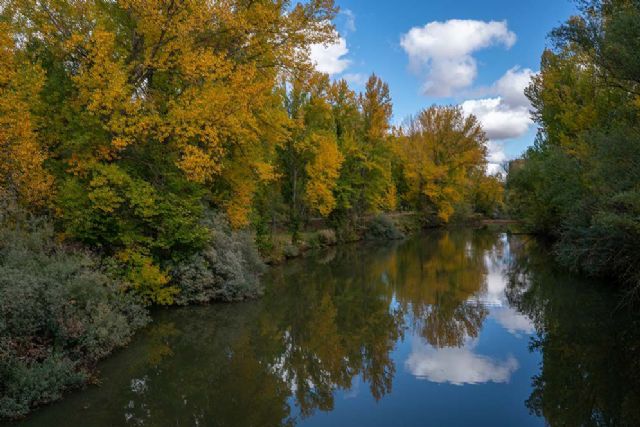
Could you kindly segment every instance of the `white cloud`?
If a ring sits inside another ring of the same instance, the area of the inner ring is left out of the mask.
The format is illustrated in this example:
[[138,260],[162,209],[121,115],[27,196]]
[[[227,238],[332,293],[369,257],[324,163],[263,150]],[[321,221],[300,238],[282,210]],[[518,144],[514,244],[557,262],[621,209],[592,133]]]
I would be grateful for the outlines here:
[[507,72],[489,88],[480,89],[479,92],[494,96],[489,98],[475,99],[464,101],[461,105],[464,113],[475,115],[481,123],[490,141],[487,145],[489,166],[489,172],[496,172],[499,168],[499,164],[507,159],[504,150],[503,141],[524,136],[530,129],[533,124],[530,113],[531,105],[524,93],[525,88],[529,85],[531,79],[536,73],[529,69],[522,69],[515,67],[507,71]]
[[500,96],[505,104],[511,107],[525,107],[530,108],[530,102],[524,92],[529,85],[532,79],[536,74],[538,74],[527,68],[521,70],[520,67],[514,67],[506,72],[494,85],[494,92]]
[[519,367],[518,361],[510,355],[504,360],[496,360],[486,356],[473,353],[474,341],[461,348],[445,348],[437,349],[422,343],[416,345],[416,339],[411,353],[406,361],[405,366],[414,376],[437,383],[450,383],[456,385],[485,383],[489,382],[500,383],[505,383],[509,381],[511,376]]
[[530,318],[525,315],[518,312],[514,309],[510,307],[503,307],[492,314],[500,325],[512,334],[517,335],[522,334],[532,334],[535,332],[535,328]]
[[507,156],[505,152],[503,143],[489,140],[486,145],[487,149],[487,173],[493,175],[498,174],[502,172],[502,167],[503,163],[507,160]]
[[515,67],[506,72],[502,77],[489,88],[482,91],[495,97],[469,100],[462,103],[463,110],[468,114],[474,114],[481,122],[489,139],[496,141],[521,137],[527,133],[532,123],[530,112],[531,105],[524,93],[525,88],[529,85],[531,79],[536,73],[529,69],[522,69]]
[[366,83],[368,79],[368,75],[361,73],[347,73],[341,77],[349,83],[358,86],[364,86]]
[[310,58],[318,72],[326,73],[330,75],[339,74],[343,72],[351,65],[351,61],[345,57],[349,52],[349,51],[345,37],[338,37],[337,42],[330,44],[314,44],[310,46]]
[[345,17],[344,28],[344,32],[351,33],[356,32],[355,15],[350,9],[344,9],[340,11],[340,15],[342,15]]
[[509,48],[516,42],[516,35],[508,29],[506,21],[499,22],[495,21],[487,22],[471,20],[450,20],[445,22],[432,22],[422,27],[415,27],[401,37],[401,46],[409,56],[411,69],[415,73],[425,78],[423,89],[425,94],[433,96],[451,96],[454,91],[471,86],[477,75],[477,63],[472,54],[477,51],[497,44],[501,44]]
[[475,115],[481,123],[489,139],[495,141],[518,138],[526,134],[532,123],[528,107],[524,106],[518,107],[513,107],[504,102],[500,96],[496,98],[490,98],[474,100],[469,100],[462,103],[462,108],[465,113]]

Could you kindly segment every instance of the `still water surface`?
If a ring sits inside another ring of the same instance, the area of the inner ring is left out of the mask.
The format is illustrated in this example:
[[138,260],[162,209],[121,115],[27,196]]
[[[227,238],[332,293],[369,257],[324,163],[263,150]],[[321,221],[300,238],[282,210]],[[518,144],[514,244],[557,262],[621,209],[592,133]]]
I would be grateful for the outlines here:
[[264,299],[243,304],[163,310],[155,314],[153,324],[137,336],[133,344],[100,365],[101,384],[67,396],[63,401],[39,410],[22,425],[31,426],[419,426],[640,425],[640,321],[625,309],[617,309],[616,297],[603,286],[556,271],[543,251],[530,240],[482,231],[461,230],[431,233],[402,242],[348,246],[269,270],[265,278],[267,289]]

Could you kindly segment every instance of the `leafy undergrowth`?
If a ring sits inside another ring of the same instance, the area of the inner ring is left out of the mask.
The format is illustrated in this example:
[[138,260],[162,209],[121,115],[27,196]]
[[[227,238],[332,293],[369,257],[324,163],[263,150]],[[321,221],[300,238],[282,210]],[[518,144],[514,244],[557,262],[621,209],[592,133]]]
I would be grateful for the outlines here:
[[0,418],[17,418],[25,415],[32,407],[59,399],[65,390],[85,384],[90,378],[92,368],[97,361],[129,342],[135,331],[147,323],[148,314],[135,295],[121,291],[123,284],[104,272],[95,256],[82,250],[65,247],[56,242],[51,226],[41,221],[30,221],[24,224],[4,228],[0,232],[0,376]]

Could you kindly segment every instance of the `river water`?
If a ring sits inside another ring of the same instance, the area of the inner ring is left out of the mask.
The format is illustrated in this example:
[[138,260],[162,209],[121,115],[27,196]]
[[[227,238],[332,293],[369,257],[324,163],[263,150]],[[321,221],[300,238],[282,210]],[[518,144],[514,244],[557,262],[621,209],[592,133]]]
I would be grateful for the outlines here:
[[606,285],[571,276],[554,267],[544,248],[527,238],[476,230],[436,231],[401,242],[349,245],[270,269],[265,277],[266,297],[247,303],[156,311],[152,325],[137,335],[132,344],[99,365],[100,384],[68,395],[61,402],[39,409],[20,426],[498,426],[579,425],[640,425],[640,321]]

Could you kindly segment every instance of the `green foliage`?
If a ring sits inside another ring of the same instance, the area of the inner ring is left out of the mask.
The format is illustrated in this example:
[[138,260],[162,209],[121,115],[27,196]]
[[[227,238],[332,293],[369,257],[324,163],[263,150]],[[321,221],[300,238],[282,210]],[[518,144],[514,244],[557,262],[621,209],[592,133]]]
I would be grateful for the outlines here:
[[524,166],[510,172],[507,183],[507,195],[509,207],[513,216],[523,221],[526,226],[530,231],[538,233],[553,233],[557,231],[564,221],[580,205],[582,184],[580,178],[578,162],[557,148],[544,146],[530,149],[523,158]]
[[636,49],[640,34],[640,4],[633,1],[614,0],[606,2],[592,1],[581,2],[582,16],[574,17],[552,33],[557,50],[544,52],[541,74],[535,78],[527,93],[537,111],[535,116],[542,128],[537,144],[525,156],[521,165],[508,174],[507,197],[512,213],[522,219],[530,230],[550,234],[556,238],[555,251],[563,265],[594,275],[614,276],[636,287],[640,286],[640,251],[637,246],[640,236],[640,118],[639,70]]
[[614,275],[636,286],[640,286],[640,251],[637,246],[640,236],[640,137],[623,129],[615,129],[606,134],[591,136],[595,146],[594,157],[590,163],[592,165],[586,173],[589,179],[591,203],[568,219],[563,229],[557,248],[560,259],[566,264],[594,275]]
[[168,285],[169,280],[162,268],[169,260],[187,257],[204,246],[205,229],[198,223],[203,210],[200,200],[201,193],[190,183],[177,184],[175,190],[170,186],[161,192],[142,180],[133,177],[123,169],[113,164],[95,166],[88,178],[68,177],[59,189],[57,208],[60,213],[60,220],[67,237],[101,249],[107,255],[113,256],[116,263],[113,271],[120,270],[123,276],[148,303],[171,304],[177,289]]
[[612,79],[611,84],[619,87],[625,91],[634,91],[634,86],[640,83],[640,59],[637,54],[640,49],[640,5],[637,0],[576,0],[582,13],[553,31],[552,36],[557,45],[563,48],[567,47],[588,55],[595,65],[603,69]]
[[246,231],[235,231],[231,229],[227,221],[220,215],[209,215],[204,225],[209,241],[201,252],[178,264],[172,271],[173,280],[180,291],[175,298],[176,304],[185,305],[195,303],[202,304],[217,301],[238,301],[249,298],[254,298],[262,293],[262,288],[260,282],[260,276],[264,269],[264,265],[256,248],[252,235]]
[[394,240],[403,239],[405,236],[397,227],[394,221],[388,215],[380,214],[371,219],[367,224],[367,228],[365,234],[365,238],[369,240]]
[[190,185],[179,185],[175,190],[169,187],[161,192],[140,179],[135,178],[117,165],[100,165],[95,167],[86,179],[71,177],[65,180],[61,187],[58,198],[58,208],[61,213],[62,224],[70,237],[92,245],[100,247],[112,253],[131,248],[143,248],[160,258],[178,255],[182,250],[198,248],[202,243],[202,230],[199,224],[202,208],[199,199],[201,195]]
[[31,407],[58,399],[64,390],[84,384],[90,376],[92,366],[115,348],[127,343],[135,331],[147,322],[146,312],[134,297],[123,292],[123,285],[105,274],[94,257],[83,251],[65,248],[55,242],[51,226],[43,221],[20,221],[16,223],[5,223],[0,232],[0,354],[0,417],[19,417],[27,413]]

